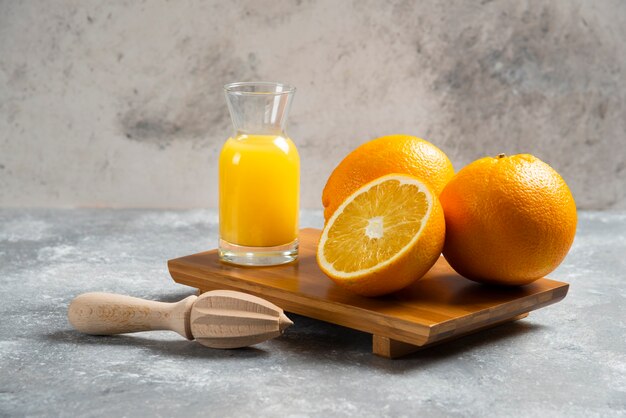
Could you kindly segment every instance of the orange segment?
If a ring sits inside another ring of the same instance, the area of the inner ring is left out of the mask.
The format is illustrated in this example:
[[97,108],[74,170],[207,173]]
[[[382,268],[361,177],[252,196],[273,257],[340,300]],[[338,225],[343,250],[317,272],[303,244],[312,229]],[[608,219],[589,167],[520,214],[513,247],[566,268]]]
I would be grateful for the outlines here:
[[336,283],[356,293],[368,296],[380,295],[398,290],[423,276],[437,260],[442,249],[445,232],[445,223],[442,210],[437,198],[424,183],[409,175],[393,174],[377,179],[365,185],[349,196],[328,221],[321,236],[317,254],[319,267]]

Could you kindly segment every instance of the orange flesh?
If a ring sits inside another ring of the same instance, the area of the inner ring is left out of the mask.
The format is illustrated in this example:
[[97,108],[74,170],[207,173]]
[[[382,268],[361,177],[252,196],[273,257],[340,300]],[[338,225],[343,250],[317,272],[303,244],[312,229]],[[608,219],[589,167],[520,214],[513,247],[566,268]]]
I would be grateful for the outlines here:
[[388,180],[359,195],[345,207],[328,232],[328,239],[324,247],[324,257],[336,270],[348,273],[371,268],[393,257],[413,239],[420,229],[422,221],[428,210],[429,204],[426,194],[413,184],[402,184],[396,180]]

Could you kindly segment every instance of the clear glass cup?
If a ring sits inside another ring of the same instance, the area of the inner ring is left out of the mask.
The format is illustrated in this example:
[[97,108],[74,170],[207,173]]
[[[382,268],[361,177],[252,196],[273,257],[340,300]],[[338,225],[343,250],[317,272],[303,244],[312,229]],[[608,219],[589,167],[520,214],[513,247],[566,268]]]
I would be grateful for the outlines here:
[[222,261],[238,265],[261,266],[284,264],[296,260],[298,252],[298,225],[299,203],[300,163],[297,149],[284,130],[295,88],[286,84],[265,82],[239,82],[225,85],[225,94],[235,133],[223,145],[219,161],[219,212],[220,226],[219,255]]

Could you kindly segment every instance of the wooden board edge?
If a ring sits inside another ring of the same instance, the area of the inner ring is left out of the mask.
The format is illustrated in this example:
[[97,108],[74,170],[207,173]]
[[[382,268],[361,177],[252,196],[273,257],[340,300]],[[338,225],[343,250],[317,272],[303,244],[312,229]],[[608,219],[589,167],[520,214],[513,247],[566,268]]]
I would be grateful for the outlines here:
[[394,359],[402,357],[449,341],[455,339],[487,329],[495,327],[525,318],[530,314],[526,313],[522,314],[496,322],[482,326],[466,332],[448,337],[434,342],[419,346],[377,335],[372,335],[372,350],[373,354],[390,359]]
[[[498,316],[489,317],[487,323],[483,320],[475,320],[486,313],[479,312],[462,317],[452,319],[432,326],[428,335],[427,342],[423,345],[429,345],[441,340],[445,340],[476,331],[485,327],[494,326],[500,323],[505,322],[520,315],[554,304],[564,299],[568,292],[570,284],[562,282],[558,282],[559,286],[549,290],[524,297],[507,303],[500,310],[502,311]],[[507,309],[507,305],[516,306],[518,307]]]
[[[177,270],[177,265],[184,262],[184,257],[168,260],[168,271],[175,282],[197,288],[202,292],[219,289],[241,290],[266,299],[287,311],[331,323],[365,332],[394,341],[420,347],[453,338],[504,322],[509,322],[511,318],[555,303],[563,299],[568,292],[569,284],[548,279],[552,282],[559,283],[558,287],[522,298],[528,300],[516,309],[507,310],[505,305],[503,314],[489,318],[489,323],[473,320],[484,313],[480,312],[429,326],[401,320],[396,321],[399,327],[393,328],[386,320],[384,326],[375,323],[376,315],[372,315],[373,322],[369,322],[370,326],[364,326],[341,317],[336,305],[315,299],[315,303],[321,305],[329,305],[324,309],[311,308],[309,303],[305,303],[294,301],[294,295],[310,302],[311,298],[272,288],[264,288],[258,285],[245,283],[245,286],[228,285],[230,281],[237,281],[230,276],[213,273],[215,283],[207,282],[207,277],[199,277]],[[274,295],[269,295],[261,289],[273,291]],[[513,304],[519,304],[519,299],[508,303]],[[534,303],[530,303],[534,299],[538,300]],[[362,310],[364,314],[368,314],[366,310]],[[353,307],[359,311],[362,308]]]

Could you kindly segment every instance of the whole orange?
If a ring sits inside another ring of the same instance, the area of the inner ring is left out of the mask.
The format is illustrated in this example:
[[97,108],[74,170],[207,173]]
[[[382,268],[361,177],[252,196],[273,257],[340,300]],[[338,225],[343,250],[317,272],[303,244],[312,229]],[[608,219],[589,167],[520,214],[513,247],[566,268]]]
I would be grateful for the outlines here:
[[460,274],[470,279],[480,282],[509,285],[524,285],[543,277],[555,269],[565,257],[574,239],[577,221],[575,201],[567,185],[560,175],[547,164],[529,154],[507,156],[501,154],[494,158],[486,157],[478,160],[461,169],[447,185],[440,196],[446,219],[446,238],[443,253],[450,265]]
[[454,170],[451,162],[444,152],[426,140],[408,135],[389,135],[372,140],[363,144],[354,150],[343,159],[331,174],[323,191],[322,198],[326,222],[346,198],[363,185],[379,177],[389,174],[408,174],[424,181],[438,197],[446,184],[454,176]]

